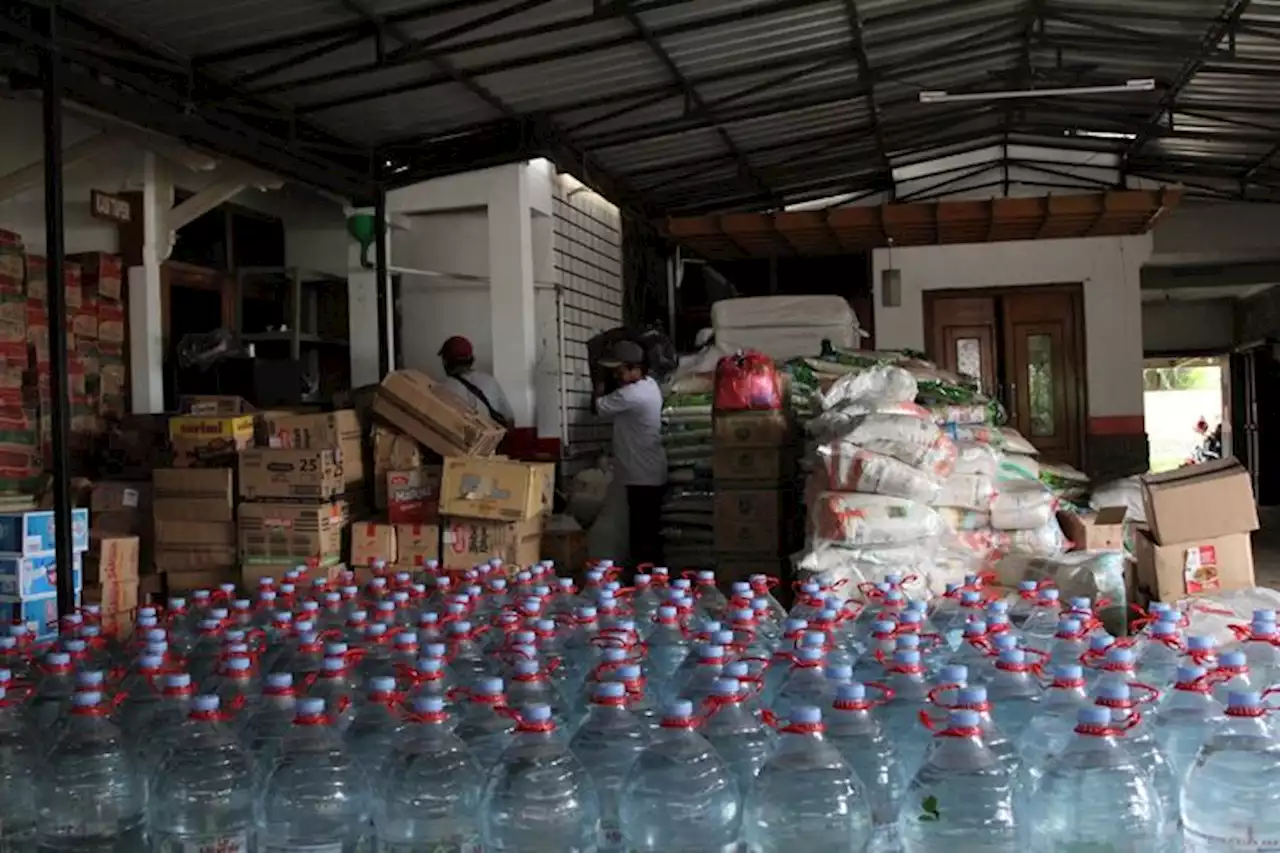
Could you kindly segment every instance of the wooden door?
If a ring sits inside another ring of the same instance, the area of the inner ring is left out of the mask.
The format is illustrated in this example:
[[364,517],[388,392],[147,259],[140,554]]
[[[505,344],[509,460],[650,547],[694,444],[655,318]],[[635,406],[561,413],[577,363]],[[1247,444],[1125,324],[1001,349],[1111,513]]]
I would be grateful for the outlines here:
[[1045,460],[1079,465],[1081,458],[1084,368],[1082,344],[1079,331],[1079,291],[1065,288],[1022,293],[1010,292],[1001,297],[1004,347],[1003,362],[1007,387],[1006,398],[1011,424],[1036,446]]
[[989,396],[998,396],[999,386],[997,299],[990,296],[948,296],[935,297],[926,302],[926,328],[932,329],[930,354],[940,367],[977,380],[982,391]]

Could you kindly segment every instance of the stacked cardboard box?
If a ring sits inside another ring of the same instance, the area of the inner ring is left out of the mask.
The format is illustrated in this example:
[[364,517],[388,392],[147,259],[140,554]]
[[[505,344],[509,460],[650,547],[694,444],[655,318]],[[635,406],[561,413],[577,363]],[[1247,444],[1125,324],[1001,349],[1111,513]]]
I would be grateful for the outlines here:
[[155,542],[154,563],[157,571],[165,575],[166,584],[170,590],[188,590],[211,587],[221,583],[235,580],[237,559],[233,470],[226,468],[168,468],[154,470],[152,497]]
[[497,457],[459,456],[444,459],[439,504],[441,514],[442,566],[450,570],[466,570],[493,557],[498,557],[511,566],[526,566],[541,558],[541,536],[545,517],[551,513],[554,496],[554,466],[546,463],[518,462]]
[[84,594],[86,602],[100,604],[103,627],[125,637],[131,631],[139,601],[140,540],[138,536],[105,536],[99,540],[97,554],[85,560],[85,587]]
[[[0,621],[11,623],[26,623],[40,639],[54,636],[57,631],[57,571],[54,512],[50,510],[0,513]],[[83,586],[83,556],[89,545],[89,510],[81,508],[72,511],[73,584],[77,605]]]
[[181,401],[182,414],[169,419],[169,437],[175,468],[209,467],[231,467],[235,465],[238,452],[253,445],[257,418],[251,407],[240,397],[190,397]]
[[339,449],[331,447],[314,447],[309,449],[255,448],[244,450],[239,455],[239,481],[238,538],[242,580],[248,581],[267,574],[276,576],[300,564],[308,564],[326,571],[341,563],[344,532],[349,521],[345,495],[347,484]]
[[1139,529],[1135,538],[1136,584],[1140,599],[1172,602],[1188,596],[1215,594],[1255,586],[1251,534],[1260,527],[1250,475],[1237,460],[1230,458],[1143,477],[1142,482],[1147,528]]
[[794,537],[796,496],[794,482],[797,456],[793,423],[784,410],[717,412],[713,419],[714,537],[719,577],[724,582],[741,580],[752,574],[761,573],[777,576],[785,574],[785,555],[790,552]]
[[85,368],[87,397],[96,417],[121,415],[128,411],[124,347],[126,331],[124,296],[124,266],[120,256],[103,253],[86,253],[71,257],[80,265],[83,296],[82,310],[75,315],[76,345]]

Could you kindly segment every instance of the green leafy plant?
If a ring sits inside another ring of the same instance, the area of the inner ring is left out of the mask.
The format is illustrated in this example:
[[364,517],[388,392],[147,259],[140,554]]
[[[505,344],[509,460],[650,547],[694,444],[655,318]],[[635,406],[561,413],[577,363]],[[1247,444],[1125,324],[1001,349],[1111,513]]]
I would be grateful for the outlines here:
[[923,822],[940,821],[941,817],[937,798],[931,795],[923,799],[921,803],[921,808],[922,812],[918,818],[919,821]]

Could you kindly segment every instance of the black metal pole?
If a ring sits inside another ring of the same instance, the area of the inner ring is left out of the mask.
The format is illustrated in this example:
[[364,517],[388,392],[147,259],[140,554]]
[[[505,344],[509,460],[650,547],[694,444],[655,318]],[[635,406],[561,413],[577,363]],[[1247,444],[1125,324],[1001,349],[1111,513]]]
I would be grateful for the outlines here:
[[64,239],[62,161],[62,60],[57,48],[58,26],[56,6],[50,5],[48,24],[51,47],[41,55],[43,97],[44,197],[46,235],[49,353],[51,372],[52,451],[55,529],[57,597],[59,614],[65,615],[76,610],[75,591],[73,584],[72,501],[70,488],[67,323],[64,265]]
[[375,198],[375,269],[377,294],[376,301],[378,316],[379,380],[390,371],[390,350],[388,312],[388,291],[389,287],[387,233],[386,192],[380,181]]

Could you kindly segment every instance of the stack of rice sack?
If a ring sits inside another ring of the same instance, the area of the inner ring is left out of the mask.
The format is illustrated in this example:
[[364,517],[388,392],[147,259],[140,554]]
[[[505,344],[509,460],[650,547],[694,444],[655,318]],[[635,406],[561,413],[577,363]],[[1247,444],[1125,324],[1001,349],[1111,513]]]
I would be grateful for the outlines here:
[[664,558],[671,565],[686,568],[710,567],[714,565],[713,514],[714,493],[711,480],[713,375],[708,373],[691,373],[676,377],[665,391],[662,433],[667,458],[669,486],[662,510]]
[[806,505],[808,509],[808,546],[797,565],[800,572],[856,583],[879,580],[892,571],[915,575],[919,584],[941,588],[931,571],[948,530],[942,517],[933,506],[956,463],[956,445],[934,422],[930,412],[914,402],[918,388],[912,373],[895,365],[880,365],[836,379],[816,403],[820,413],[807,423],[811,442],[806,483]]

